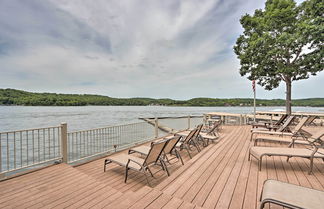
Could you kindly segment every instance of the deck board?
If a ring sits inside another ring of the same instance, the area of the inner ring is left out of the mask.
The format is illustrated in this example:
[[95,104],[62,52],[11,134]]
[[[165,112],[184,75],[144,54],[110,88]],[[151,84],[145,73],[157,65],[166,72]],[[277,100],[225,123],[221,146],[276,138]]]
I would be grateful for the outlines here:
[[[114,164],[109,165],[106,172],[103,172],[103,158],[75,167],[63,164],[53,166],[21,176],[0,182],[0,208],[135,208],[215,208],[219,209],[226,208],[236,209],[241,208],[259,208],[259,200],[263,184],[266,179],[275,179],[324,191],[324,164],[322,160],[316,159],[314,163],[313,175],[308,175],[309,166],[309,159],[291,158],[288,163],[285,157],[265,157],[262,163],[262,170],[258,171],[257,161],[253,158],[248,162],[249,148],[254,145],[250,140],[250,126],[225,126],[222,130],[219,142],[211,144],[199,153],[195,151],[191,160],[185,151],[180,152],[184,159],[185,164],[183,167],[177,160],[173,160],[171,165],[168,165],[171,174],[170,178],[157,166],[152,168],[155,178],[148,177],[154,188],[148,187],[144,175],[130,170],[128,181],[124,183],[124,168]],[[259,146],[284,146],[286,145],[260,141]],[[264,208],[276,209],[283,208],[272,204]]]

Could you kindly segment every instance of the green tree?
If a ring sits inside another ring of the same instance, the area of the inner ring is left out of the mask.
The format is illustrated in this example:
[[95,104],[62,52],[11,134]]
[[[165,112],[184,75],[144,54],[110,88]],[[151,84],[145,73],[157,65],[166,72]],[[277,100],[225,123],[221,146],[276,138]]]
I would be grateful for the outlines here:
[[238,37],[234,50],[240,60],[241,67],[240,72],[241,76],[247,75],[249,80],[257,80],[257,83],[262,86],[267,90],[271,90],[278,87],[281,81],[284,81],[286,85],[286,112],[291,115],[291,85],[293,81],[309,78],[310,75],[314,75],[323,70],[323,39],[324,29],[323,18],[324,4],[322,0],[308,0],[297,6],[293,0],[267,0],[265,6],[265,10],[257,9],[253,15],[246,14],[239,20],[244,30],[243,34]]

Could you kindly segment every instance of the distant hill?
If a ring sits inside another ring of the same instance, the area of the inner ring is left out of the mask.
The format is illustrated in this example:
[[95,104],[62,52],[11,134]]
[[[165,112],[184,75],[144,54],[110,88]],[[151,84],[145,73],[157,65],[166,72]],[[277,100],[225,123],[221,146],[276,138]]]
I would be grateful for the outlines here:
[[[97,105],[110,106],[114,105],[135,106],[160,105],[173,106],[253,106],[253,99],[247,98],[217,99],[218,98],[195,98],[188,100],[157,99],[149,98],[114,98],[106,96],[83,94],[67,94],[45,93],[35,93],[13,89],[0,89],[0,105],[13,105],[36,106],[74,106]],[[293,106],[303,106],[324,107],[324,98],[309,98],[307,99],[299,99],[291,101]],[[266,100],[262,99],[258,99],[257,104],[261,106],[285,106],[285,100],[279,99]]]

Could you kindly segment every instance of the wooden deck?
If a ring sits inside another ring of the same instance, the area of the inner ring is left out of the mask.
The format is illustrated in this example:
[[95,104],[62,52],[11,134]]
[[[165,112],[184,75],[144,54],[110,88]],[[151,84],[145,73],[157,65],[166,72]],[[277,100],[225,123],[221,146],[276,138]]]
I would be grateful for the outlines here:
[[[221,138],[217,144],[212,144],[205,148],[190,160],[184,151],[182,155],[185,159],[185,166],[175,160],[170,167],[170,178],[158,167],[154,168],[155,179],[150,178],[153,188],[147,186],[144,176],[139,173],[130,171],[129,179],[126,185],[124,181],[124,168],[113,164],[109,166],[107,172],[103,173],[103,158],[77,167],[62,164],[57,165],[15,178],[0,182],[0,208],[155,208],[230,208],[234,209],[243,208],[251,209],[259,207],[258,200],[264,179],[276,179],[324,191],[324,163],[319,160],[314,161],[314,175],[308,175],[309,162],[307,159],[293,158],[288,162],[282,157],[269,157],[264,160],[261,173],[258,171],[256,160],[247,161],[249,147],[253,144],[249,141],[250,131],[250,126],[230,126],[222,128]],[[284,146],[277,144],[263,143],[262,146]],[[275,205],[266,208],[280,208]]]

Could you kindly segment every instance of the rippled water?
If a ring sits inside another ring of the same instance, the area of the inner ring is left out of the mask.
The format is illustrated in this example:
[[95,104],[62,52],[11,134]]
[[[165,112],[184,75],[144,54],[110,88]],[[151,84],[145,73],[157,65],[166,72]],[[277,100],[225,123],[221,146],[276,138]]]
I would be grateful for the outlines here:
[[[0,106],[0,132],[15,130],[53,126],[57,126],[62,122],[68,122],[68,131],[81,130],[129,123],[138,122],[140,117],[159,117],[176,116],[197,115],[201,115],[208,112],[219,112],[242,113],[251,113],[254,109],[251,107],[177,107],[155,106],[96,106],[64,107],[49,107],[39,106],[35,107],[23,106]],[[293,111],[318,112],[323,112],[324,108],[300,107],[293,107]],[[274,110],[284,110],[284,107],[258,107],[257,110],[261,111]]]

